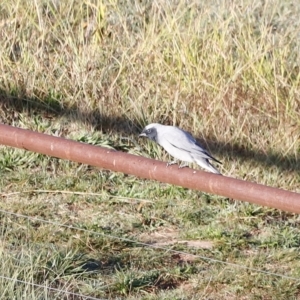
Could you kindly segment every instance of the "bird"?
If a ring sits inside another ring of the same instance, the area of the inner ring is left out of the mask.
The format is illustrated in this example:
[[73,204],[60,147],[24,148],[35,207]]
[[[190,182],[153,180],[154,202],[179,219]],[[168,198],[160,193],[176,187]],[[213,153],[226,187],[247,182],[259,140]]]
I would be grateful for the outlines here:
[[195,162],[201,167],[213,173],[221,175],[221,173],[211,164],[209,160],[211,160],[220,164],[222,163],[209,154],[196,140],[190,133],[179,128],[174,126],[170,126],[164,125],[157,123],[153,123],[147,125],[143,130],[139,136],[140,137],[146,137],[151,140],[155,142],[165,149],[165,151],[175,158],[175,160],[167,163],[167,167],[178,162],[176,160],[180,160],[186,163],[184,164],[180,164],[179,168],[187,167],[189,163]]

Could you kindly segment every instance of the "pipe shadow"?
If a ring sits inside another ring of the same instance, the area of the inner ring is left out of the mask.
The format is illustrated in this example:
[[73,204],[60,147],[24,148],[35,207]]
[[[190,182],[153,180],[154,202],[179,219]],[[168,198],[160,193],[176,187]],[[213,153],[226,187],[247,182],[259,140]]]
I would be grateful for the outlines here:
[[[25,95],[20,96],[12,95],[0,89],[0,122],[5,123],[9,125],[13,124],[17,117],[18,113],[26,113],[33,116],[41,114],[41,115],[52,118],[59,117],[63,117],[76,122],[80,122],[84,123],[89,122],[95,129],[104,132],[102,133],[112,132],[124,135],[138,135],[142,129],[137,120],[131,120],[125,117],[120,116],[116,117],[109,116],[102,114],[99,110],[87,111],[80,110],[76,105],[68,108],[64,108],[59,101],[51,98],[44,99],[30,98]],[[230,157],[238,157],[238,159],[255,161],[266,167],[275,167],[282,171],[300,172],[300,160],[291,155],[284,156],[279,153],[271,152],[264,153],[235,144],[230,144],[213,140],[208,137],[207,139],[198,138],[198,141],[213,153],[215,157],[220,157],[225,153]]]
[[250,149],[236,144],[230,144],[221,142],[217,142],[208,138],[205,140],[201,138],[197,138],[197,140],[214,154],[213,156],[220,157],[225,153],[232,158],[237,157],[241,160],[249,161],[255,161],[261,165],[270,168],[275,167],[281,171],[287,171],[296,172],[300,170],[300,160],[294,156],[290,155],[283,156],[281,153],[271,152],[271,150],[264,152],[257,150]]
[[26,96],[21,96],[9,95],[5,92],[0,90],[0,122],[10,125],[14,123],[18,118],[18,113],[25,113],[31,116],[41,115],[49,119],[57,117],[63,117],[74,122],[85,123],[89,122],[95,129],[104,133],[110,132],[114,132],[122,134],[138,134],[141,128],[137,124],[135,121],[121,116],[110,116],[103,114],[98,110],[86,111],[81,110],[75,105],[67,108],[62,106],[59,100],[31,98]]

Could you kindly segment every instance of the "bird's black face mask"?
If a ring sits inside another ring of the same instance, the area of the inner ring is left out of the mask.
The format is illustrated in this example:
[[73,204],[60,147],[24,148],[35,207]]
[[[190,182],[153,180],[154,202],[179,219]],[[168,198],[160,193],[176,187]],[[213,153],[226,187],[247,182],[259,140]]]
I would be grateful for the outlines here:
[[138,136],[142,137],[146,137],[149,138],[149,139],[154,141],[157,142],[157,130],[154,128],[150,128],[148,129],[144,129],[140,135]]

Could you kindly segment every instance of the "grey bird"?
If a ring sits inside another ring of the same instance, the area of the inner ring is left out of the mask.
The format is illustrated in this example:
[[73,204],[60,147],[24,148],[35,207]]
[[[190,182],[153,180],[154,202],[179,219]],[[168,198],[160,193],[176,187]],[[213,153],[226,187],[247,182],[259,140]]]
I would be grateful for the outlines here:
[[[195,162],[201,167],[216,174],[222,174],[208,161],[211,160],[221,164],[222,163],[213,157],[204,149],[202,147],[190,133],[183,130],[177,127],[172,126],[168,126],[156,123],[147,125],[139,136],[142,137],[146,137],[154,141],[164,148],[168,153],[176,159],[179,160],[189,163]],[[168,163],[167,166],[171,165],[176,163],[176,160],[175,161]],[[183,168],[189,164],[184,164],[179,166],[179,168]]]

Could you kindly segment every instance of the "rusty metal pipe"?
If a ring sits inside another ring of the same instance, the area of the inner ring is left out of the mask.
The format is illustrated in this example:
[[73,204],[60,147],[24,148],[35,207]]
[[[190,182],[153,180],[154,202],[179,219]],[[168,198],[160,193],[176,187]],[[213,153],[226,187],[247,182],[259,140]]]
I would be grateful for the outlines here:
[[59,137],[52,136],[6,125],[0,124],[0,143],[5,145],[19,148],[40,153],[47,155],[78,162],[118,172],[129,174],[148,179],[155,180],[197,190],[215,194],[235,199],[275,208],[296,213],[300,213],[300,194],[276,188],[223,176],[188,168],[179,169],[175,166],[166,167],[166,163],[159,161],[129,154],[78,142]]

